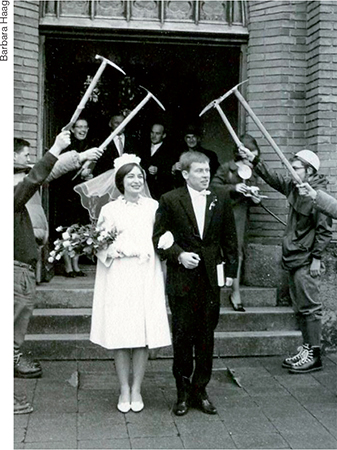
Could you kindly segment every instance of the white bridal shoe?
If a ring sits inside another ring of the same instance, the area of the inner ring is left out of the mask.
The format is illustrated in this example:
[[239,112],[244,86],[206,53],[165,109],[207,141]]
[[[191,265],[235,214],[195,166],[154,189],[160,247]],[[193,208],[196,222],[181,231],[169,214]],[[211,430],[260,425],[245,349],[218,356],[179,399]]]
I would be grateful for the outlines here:
[[139,401],[137,402],[131,402],[131,408],[133,412],[139,412],[143,410],[144,406],[144,405],[143,401]]
[[120,412],[125,413],[129,412],[131,408],[131,406],[130,402],[121,402],[119,396],[119,402],[118,400],[117,408]]
[[131,401],[131,410],[136,413],[142,411],[144,409],[144,405],[141,395],[140,398],[138,401]]

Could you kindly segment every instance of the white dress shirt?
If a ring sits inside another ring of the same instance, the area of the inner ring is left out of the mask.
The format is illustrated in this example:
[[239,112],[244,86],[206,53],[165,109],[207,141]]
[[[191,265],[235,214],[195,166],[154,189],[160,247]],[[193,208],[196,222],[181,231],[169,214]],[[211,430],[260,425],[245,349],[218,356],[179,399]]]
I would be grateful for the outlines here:
[[151,144],[151,156],[153,156],[160,147],[161,146],[163,142],[161,142],[157,144]]
[[199,233],[201,238],[203,238],[204,225],[205,221],[206,205],[207,199],[206,201],[206,196],[209,191],[203,191],[199,192],[187,185],[188,190],[191,198],[193,207],[197,222]]

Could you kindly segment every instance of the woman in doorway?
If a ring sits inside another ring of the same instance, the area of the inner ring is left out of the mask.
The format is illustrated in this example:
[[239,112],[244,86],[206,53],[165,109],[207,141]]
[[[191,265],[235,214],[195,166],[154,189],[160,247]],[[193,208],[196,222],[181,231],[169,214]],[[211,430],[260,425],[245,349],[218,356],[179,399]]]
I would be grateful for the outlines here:
[[[70,171],[53,185],[56,207],[56,214],[57,226],[69,226],[76,223],[83,225],[89,223],[89,217],[86,211],[83,209],[78,196],[73,190],[74,186],[78,184],[79,180],[85,180],[90,178],[90,170],[86,168],[82,168],[82,172],[76,169]],[[71,131],[71,144],[69,148],[76,151],[81,158],[90,147],[93,147],[93,143],[88,137],[89,128],[87,120],[83,118],[79,118],[74,125]],[[72,258],[66,255],[63,256],[64,264],[63,275],[70,278],[86,276],[86,273],[81,270],[79,264],[79,255]]]
[[[120,387],[120,392],[117,407],[120,412],[127,413],[130,409],[136,412],[142,411],[144,405],[141,393],[141,387],[147,364],[149,349],[171,345],[171,341],[165,301],[164,278],[160,261],[153,248],[152,239],[153,228],[158,202],[145,196],[144,187],[145,177],[143,169],[139,165],[141,159],[133,155],[125,154],[115,160],[114,169],[105,173],[86,183],[90,187],[107,185],[102,180],[110,175],[111,185],[117,186],[110,198],[117,198],[103,206],[98,217],[97,227],[109,231],[113,230],[117,232],[117,238],[109,247],[97,254],[97,267],[94,294],[90,340],[108,349],[114,349],[115,365]],[[107,193],[102,192],[98,195],[97,188],[93,187],[94,195],[101,197]],[[129,380],[131,366],[134,379],[130,387]],[[81,185],[75,189],[82,193]]]
[[[230,301],[232,306],[235,311],[246,312],[241,300],[240,289],[240,279],[244,253],[245,232],[248,219],[249,207],[256,204],[261,203],[258,194],[258,188],[254,187],[252,188],[248,186],[246,181],[250,180],[248,185],[251,185],[252,179],[251,163],[248,160],[244,159],[237,153],[234,159],[221,165],[212,181],[212,185],[224,186],[228,192],[232,200],[238,243],[239,261],[237,276],[233,281],[232,292],[230,295]],[[241,136],[241,140],[244,144],[244,146],[248,148],[256,155],[260,155],[260,150],[256,141],[252,136],[246,134]]]

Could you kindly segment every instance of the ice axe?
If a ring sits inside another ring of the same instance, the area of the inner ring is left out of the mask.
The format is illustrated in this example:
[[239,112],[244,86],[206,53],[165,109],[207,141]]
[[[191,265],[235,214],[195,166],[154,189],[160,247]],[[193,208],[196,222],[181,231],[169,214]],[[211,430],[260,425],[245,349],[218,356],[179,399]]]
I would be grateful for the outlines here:
[[252,119],[277,154],[283,163],[289,171],[293,178],[297,183],[302,183],[302,181],[285,156],[271,136],[261,122],[247,102],[237,88],[241,85],[249,80],[245,80],[245,81],[235,86],[226,93],[224,95],[207,106],[203,111],[210,109],[213,105],[212,103],[216,102],[220,103],[226,98],[233,93],[235,94],[239,101]]
[[241,84],[245,82],[245,81],[236,86],[225,94],[217,99],[211,102],[203,109],[199,115],[200,118],[204,113],[205,113],[212,108],[214,108],[219,112],[220,116],[225,124],[235,143],[238,148],[244,145],[242,143],[239,139],[229,121],[220,106],[220,103],[227,97],[232,94],[233,91]]
[[[199,117],[209,110],[213,107],[217,109],[227,128],[238,148],[243,145],[239,139],[229,121],[220,106],[221,102],[230,95],[237,90],[238,86],[246,82],[247,80],[237,85],[229,91],[219,98],[213,101],[206,106],[200,114]],[[284,225],[286,225],[284,221],[283,221],[271,211],[260,202],[260,206],[273,216],[277,220]],[[239,166],[238,173],[240,177],[244,180],[251,177],[251,170],[247,177],[242,171],[242,167]],[[268,198],[265,196],[258,196],[261,198]],[[249,170],[251,169],[247,166],[246,166]]]
[[[107,146],[108,146],[115,136],[119,134],[125,127],[138,113],[151,98],[155,100],[160,107],[165,111],[165,109],[161,102],[148,90],[142,86],[139,86],[147,92],[147,94],[144,98],[125,118],[121,123],[105,140],[98,148],[104,152]],[[73,178],[74,179],[79,175],[84,168],[88,167],[87,162],[86,162]]]
[[116,135],[118,135],[125,127],[138,113],[151,98],[155,100],[160,107],[165,111],[164,107],[161,103],[152,93],[142,86],[139,86],[147,92],[147,94],[145,98],[127,115],[123,121],[105,140],[98,148],[100,149],[98,150],[103,150],[106,148]]
[[[213,101],[206,106],[199,115],[200,117],[206,112],[212,108],[215,108],[219,113],[228,130],[236,145],[239,149],[243,145],[230,123],[228,119],[219,104],[228,96],[232,93],[235,88],[245,82],[242,82],[234,88],[229,91],[221,97]],[[242,179],[249,179],[252,173],[250,168],[244,164],[242,167],[239,167],[239,174]],[[247,171],[246,175],[242,172]]]
[[78,118],[83,110],[89,98],[97,84],[106,66],[110,65],[126,75],[124,71],[117,65],[108,59],[99,55],[95,55],[95,59],[99,59],[102,61],[100,66],[82,98],[75,111],[69,123],[64,127],[63,127],[62,131],[67,131],[71,129],[76,122]]
[[247,82],[249,80],[246,80],[238,84],[228,91],[222,96],[215,100],[214,100],[207,105],[198,116],[200,117],[206,112],[214,107],[218,106],[224,100],[229,96],[241,85]]

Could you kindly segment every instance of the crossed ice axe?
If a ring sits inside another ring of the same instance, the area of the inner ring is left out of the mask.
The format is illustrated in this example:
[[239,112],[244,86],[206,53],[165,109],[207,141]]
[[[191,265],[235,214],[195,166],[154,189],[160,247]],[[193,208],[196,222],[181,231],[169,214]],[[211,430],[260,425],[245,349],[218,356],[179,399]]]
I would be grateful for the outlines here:
[[106,58],[96,54],[95,58],[102,61],[100,66],[91,82],[82,98],[75,111],[69,123],[64,127],[63,127],[62,131],[67,131],[71,129],[84,109],[86,104],[97,84],[101,76],[107,65],[109,65],[115,68],[119,71],[126,75],[124,71],[117,65],[111,61]]
[[244,108],[257,126],[275,151],[281,160],[287,168],[294,179],[297,183],[302,183],[300,178],[287,159],[277,145],[273,139],[242,95],[237,88],[242,84],[247,82],[249,80],[245,80],[235,86],[227,92],[222,96],[208,104],[202,111],[199,116],[201,116],[210,109],[215,108],[219,113],[228,130],[237,146],[239,148],[243,146],[242,142],[239,139],[229,121],[219,104],[232,94],[234,93]]
[[[139,86],[147,92],[146,96],[144,98],[125,118],[120,124],[104,141],[98,148],[103,153],[107,147],[114,138],[117,135],[123,130],[128,123],[132,120],[151,98],[156,101],[156,102],[165,112],[165,109],[161,102],[148,90],[142,86]],[[89,167],[91,163],[90,161],[86,161],[79,171],[76,174],[73,178],[73,180],[85,169]]]
[[[89,98],[96,86],[103,72],[107,65],[110,65],[126,75],[124,71],[116,64],[106,58],[96,54],[95,58],[102,60],[101,64],[80,102],[75,111],[70,121],[61,131],[68,131],[73,127],[84,108]],[[123,121],[105,140],[98,148],[99,150],[104,152],[106,148],[116,135],[118,135],[132,119],[144,106],[152,97],[165,112],[164,107],[158,99],[149,91],[145,87],[139,86],[147,92],[147,94],[141,102],[127,115]],[[73,180],[85,169],[89,167],[92,161],[86,161],[79,171],[76,174],[73,178]]]
[[160,107],[165,111],[165,109],[161,102],[148,90],[142,86],[139,86],[147,92],[147,94],[141,102],[129,113],[121,123],[105,140],[98,148],[104,151],[106,148],[116,135],[118,135],[133,118],[133,117],[137,115],[138,113],[145,105],[151,98],[155,100]]

